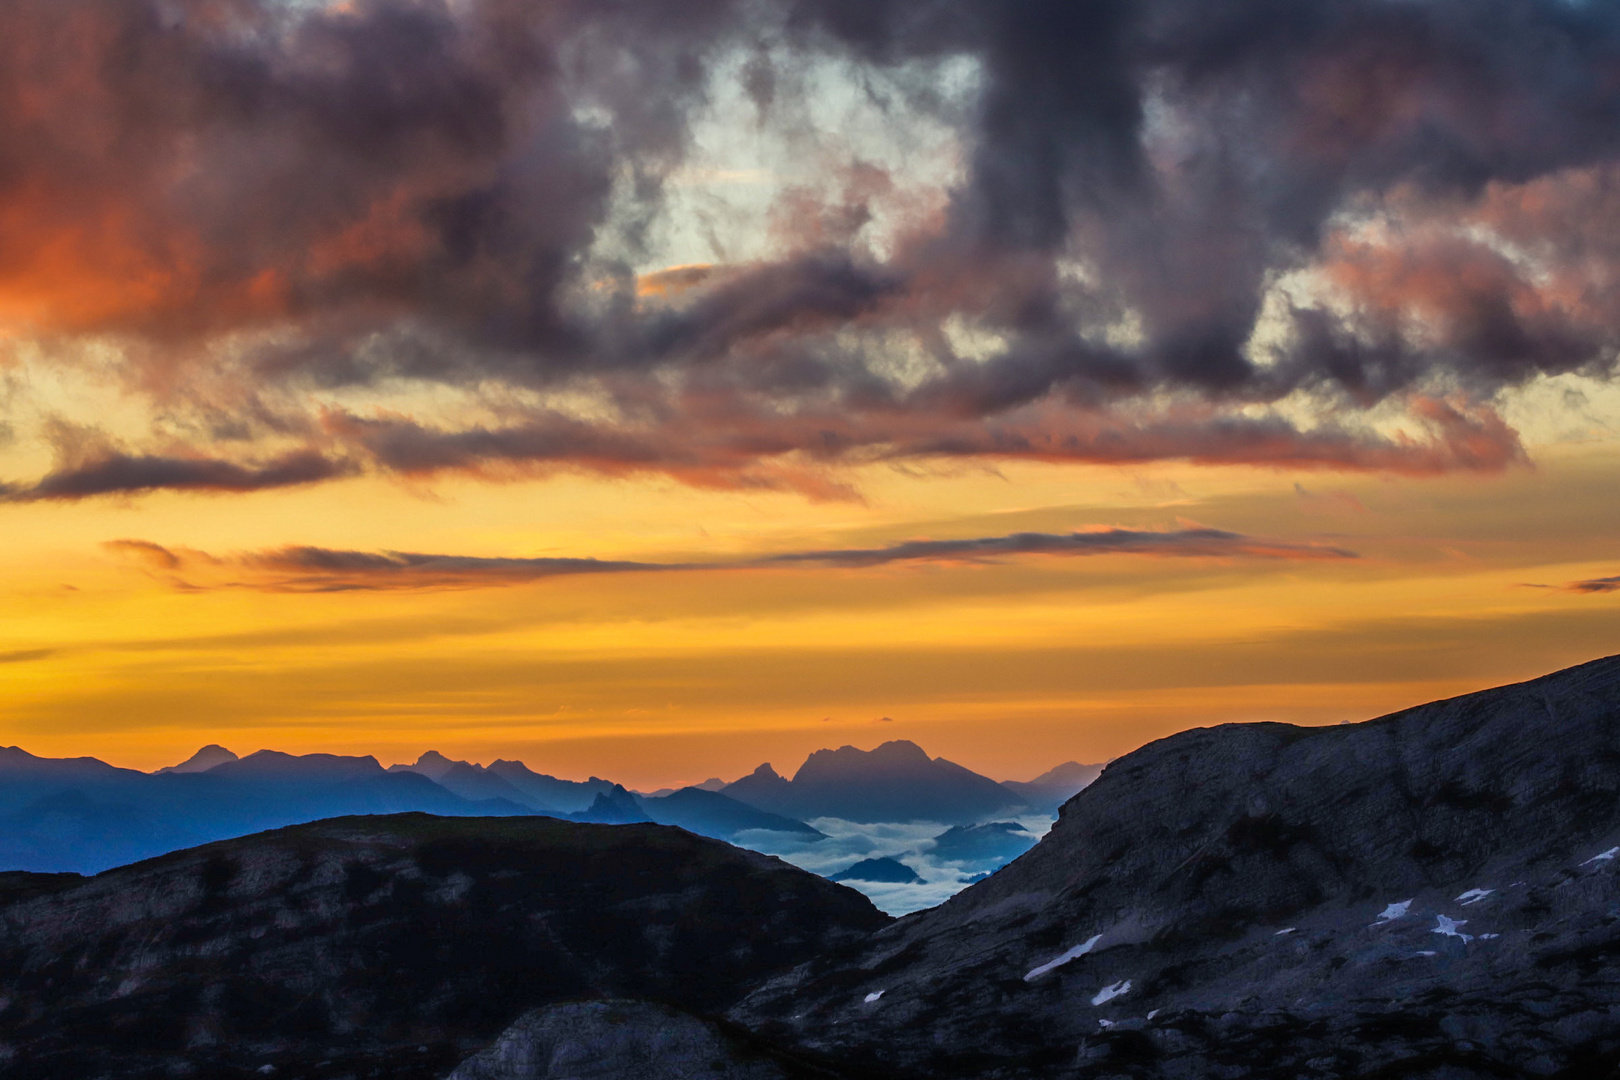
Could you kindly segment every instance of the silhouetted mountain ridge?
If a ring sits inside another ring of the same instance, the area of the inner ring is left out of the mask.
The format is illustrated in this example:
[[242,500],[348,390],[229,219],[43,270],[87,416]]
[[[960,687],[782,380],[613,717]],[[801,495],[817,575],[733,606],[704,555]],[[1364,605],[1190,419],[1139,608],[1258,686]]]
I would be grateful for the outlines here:
[[827,817],[862,823],[921,821],[969,824],[1019,805],[1021,800],[994,781],[943,758],[931,758],[915,742],[895,739],[867,752],[850,745],[813,752],[790,781],[782,779],[768,764],[723,789],[721,793],[767,811],[804,820]]

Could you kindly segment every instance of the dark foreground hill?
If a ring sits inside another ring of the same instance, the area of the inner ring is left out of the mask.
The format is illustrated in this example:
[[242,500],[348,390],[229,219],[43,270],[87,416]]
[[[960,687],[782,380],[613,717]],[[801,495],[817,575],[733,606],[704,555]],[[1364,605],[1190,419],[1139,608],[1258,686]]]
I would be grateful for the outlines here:
[[84,1077],[440,1077],[532,1007],[574,999],[632,995],[706,1011],[723,1007],[768,973],[856,940],[889,921],[861,895],[773,859],[658,825],[580,825],[547,818],[444,818],[409,814],[337,819],[209,845],[87,878],[9,874],[0,895],[0,1074],[9,1079]]
[[1186,731],[1118,760],[1067,805],[1049,836],[1005,869],[940,906],[879,930],[863,948],[819,958],[761,988],[730,1015],[759,1033],[878,1070],[934,1077],[1417,1078],[1449,1080],[1543,1076],[1580,1080],[1620,1077],[1620,657],[1533,681],[1420,707],[1360,725],[1309,729],[1271,723]]

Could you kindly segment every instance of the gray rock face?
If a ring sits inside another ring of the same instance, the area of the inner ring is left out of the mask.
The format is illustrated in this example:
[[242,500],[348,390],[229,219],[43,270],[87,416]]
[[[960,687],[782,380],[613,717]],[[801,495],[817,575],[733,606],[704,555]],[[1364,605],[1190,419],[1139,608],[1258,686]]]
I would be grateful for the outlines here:
[[894,923],[854,952],[815,960],[759,989],[731,1014],[764,1033],[853,1061],[936,1076],[1343,1077],[1347,1076],[1607,1076],[1620,1050],[1620,657],[1523,684],[1431,704],[1356,726],[1306,729],[1271,723],[1186,731],[1118,760],[1067,805],[1049,837],[1005,869],[940,906]]
[[742,1033],[668,1007],[639,1001],[614,1000],[555,1005],[527,1013],[492,1045],[461,1064],[447,1080],[782,1080],[827,1075],[764,1049]]

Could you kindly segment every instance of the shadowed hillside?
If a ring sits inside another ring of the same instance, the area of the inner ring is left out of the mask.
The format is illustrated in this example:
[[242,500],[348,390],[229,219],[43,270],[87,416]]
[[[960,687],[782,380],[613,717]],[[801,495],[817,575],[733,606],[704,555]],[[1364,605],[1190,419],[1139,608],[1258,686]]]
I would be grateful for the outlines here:
[[68,875],[0,883],[0,1073],[17,1078],[192,1075],[247,1076],[270,1064],[283,1076],[436,1078],[534,1005],[581,998],[633,995],[706,1011],[723,1007],[764,974],[854,940],[890,921],[859,894],[767,857],[657,825],[589,826],[546,818],[452,819],[407,815],[339,819],[208,845],[81,880]]

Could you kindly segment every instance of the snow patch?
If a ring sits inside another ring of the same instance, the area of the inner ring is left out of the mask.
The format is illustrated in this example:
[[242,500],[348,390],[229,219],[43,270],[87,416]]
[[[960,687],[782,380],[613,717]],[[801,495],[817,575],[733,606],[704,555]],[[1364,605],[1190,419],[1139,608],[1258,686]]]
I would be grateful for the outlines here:
[[1281,929],[1275,932],[1274,936],[1281,936],[1293,933],[1298,928],[1292,927]]
[[1161,1010],[1159,1009],[1153,1009],[1148,1012],[1146,1019],[1151,1021]]
[[1490,940],[1499,938],[1501,934],[1493,933],[1483,933],[1479,936],[1479,940]]
[[1455,900],[1466,906],[1479,902],[1494,893],[1495,889],[1479,888],[1473,888],[1456,897]]
[[1436,951],[1428,950],[1420,951],[1413,955],[1417,957],[1433,957],[1438,955]]
[[1053,969],[1090,952],[1103,935],[1097,934],[1085,942],[1072,948],[1050,961],[1031,970],[1023,977],[1026,982],[1033,980]]
[[1091,999],[1091,1005],[1096,1006],[1101,1005],[1115,998],[1128,993],[1131,988],[1131,980],[1127,979],[1103,988]]
[[1374,926],[1381,925],[1404,917],[1408,912],[1413,900],[1409,899],[1404,901],[1391,903],[1379,914]]
[[1578,865],[1584,866],[1601,861],[1613,861],[1620,852],[1620,847],[1614,847],[1591,858],[1582,862]]
[[884,990],[880,990],[867,994],[864,998],[864,1003],[869,1004],[876,1002],[881,998],[886,991]]
[[1100,1027],[1104,1029],[1110,1028],[1114,1026],[1114,1022],[1107,1019],[1099,1019],[1098,1022]]
[[1459,938],[1465,943],[1474,940],[1473,936],[1462,933],[1459,928],[1467,923],[1467,920],[1454,920],[1440,913],[1437,917],[1437,927],[1430,932],[1437,934]]

